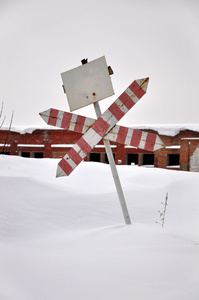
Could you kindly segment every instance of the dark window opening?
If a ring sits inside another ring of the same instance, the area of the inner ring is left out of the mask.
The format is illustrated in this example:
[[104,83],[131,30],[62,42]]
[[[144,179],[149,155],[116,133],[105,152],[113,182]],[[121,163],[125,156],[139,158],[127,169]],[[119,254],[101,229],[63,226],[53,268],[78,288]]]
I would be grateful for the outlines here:
[[180,164],[180,155],[178,154],[168,154],[167,157],[167,166],[176,166]]
[[154,154],[143,154],[142,157],[142,165],[154,165]]
[[138,154],[127,153],[126,156],[126,163],[127,165],[131,165],[132,163],[136,165],[138,165]]
[[10,152],[5,151],[1,151],[3,152],[0,152],[0,154],[6,155],[10,155]]
[[[106,153],[103,153],[103,163],[109,164],[108,158]],[[114,160],[115,162],[115,153],[113,153]]]
[[21,152],[21,156],[24,157],[30,157],[30,152]]
[[89,161],[100,162],[100,153],[93,152],[92,154],[92,151],[89,155],[88,159]]
[[34,152],[33,155],[34,158],[43,158],[43,152]]

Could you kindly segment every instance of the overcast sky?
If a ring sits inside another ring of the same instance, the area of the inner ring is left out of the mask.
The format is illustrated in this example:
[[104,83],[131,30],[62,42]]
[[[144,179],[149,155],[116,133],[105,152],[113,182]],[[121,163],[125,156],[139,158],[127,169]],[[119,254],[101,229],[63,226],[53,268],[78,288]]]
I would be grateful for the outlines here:
[[[100,0],[65,0],[0,0],[0,103],[4,102],[5,125],[8,125],[13,109],[14,113],[13,125],[45,125],[38,113],[51,107],[69,111],[66,96],[63,92],[62,86],[61,73],[81,65],[81,59],[87,58],[91,61],[105,55],[107,62],[115,72],[111,77],[114,89],[115,95],[99,102],[103,111],[124,91],[133,80],[150,76],[150,80],[147,93],[119,123],[124,125],[139,124],[176,123],[199,123],[199,0]],[[75,112],[86,116],[95,117],[94,108],[90,106]]]

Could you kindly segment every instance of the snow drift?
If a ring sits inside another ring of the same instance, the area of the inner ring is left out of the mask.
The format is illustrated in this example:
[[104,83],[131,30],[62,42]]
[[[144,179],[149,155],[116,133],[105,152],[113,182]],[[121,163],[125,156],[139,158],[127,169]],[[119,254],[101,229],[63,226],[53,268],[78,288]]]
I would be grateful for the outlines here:
[[[110,170],[108,165],[98,163],[84,162],[69,177],[55,178],[57,159],[31,159],[0,155],[0,187],[1,191],[0,202],[0,299],[5,300],[55,300],[72,299],[143,300],[173,300],[197,300],[199,296],[198,278],[199,274],[199,203],[198,199],[199,189],[199,173],[166,170],[133,166],[117,166],[133,225],[125,225]],[[163,211],[166,193],[168,193],[168,204],[164,227],[155,222],[161,222],[158,210]]]

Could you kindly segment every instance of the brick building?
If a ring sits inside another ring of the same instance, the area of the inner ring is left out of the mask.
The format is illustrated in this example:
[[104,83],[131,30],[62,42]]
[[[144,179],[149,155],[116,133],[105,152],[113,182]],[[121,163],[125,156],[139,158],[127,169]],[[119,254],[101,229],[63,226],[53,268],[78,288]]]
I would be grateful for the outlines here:
[[[142,150],[132,147],[126,146],[111,142],[111,146],[116,164],[124,164],[129,165],[133,163],[142,166],[142,165],[179,170],[192,171],[199,172],[199,124],[191,124],[187,125],[168,125],[132,126],[134,128],[158,134],[164,143],[165,144],[165,148],[152,152]],[[0,128],[0,153],[11,155],[16,155],[24,157],[41,158],[62,158],[67,152],[78,140],[81,136],[81,134],[62,129],[56,129],[49,126],[42,128],[15,128],[13,127],[9,133],[8,128]],[[100,142],[85,159],[85,161],[94,161],[108,163],[103,142]]]

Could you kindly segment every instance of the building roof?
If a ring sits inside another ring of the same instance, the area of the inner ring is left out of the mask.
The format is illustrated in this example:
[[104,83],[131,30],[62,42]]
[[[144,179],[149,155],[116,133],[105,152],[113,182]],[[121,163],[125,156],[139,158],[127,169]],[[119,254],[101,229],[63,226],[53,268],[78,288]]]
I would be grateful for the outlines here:
[[139,125],[135,125],[129,126],[129,127],[142,130],[152,130],[156,131],[160,135],[173,136],[177,135],[180,131],[190,130],[191,131],[199,132],[199,123],[190,123],[188,124],[150,124],[142,125],[144,124]]
[[[173,136],[177,135],[180,131],[190,130],[192,131],[199,132],[199,123],[191,123],[187,124],[143,124],[133,125],[127,126],[134,129],[147,130],[152,130],[156,131],[160,135]],[[61,129],[56,127],[48,125],[42,126],[37,125],[35,126],[15,125],[17,126],[12,126],[11,131],[13,132],[17,132],[23,134],[27,133],[31,133],[34,131],[39,129],[44,130],[56,130]],[[5,127],[0,128],[0,130],[7,130],[10,128],[5,126]]]

